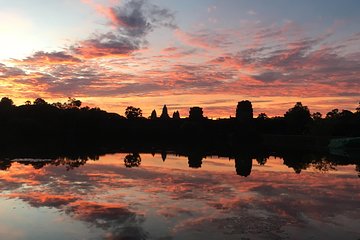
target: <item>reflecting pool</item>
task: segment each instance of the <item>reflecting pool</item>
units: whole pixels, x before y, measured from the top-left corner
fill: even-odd
[[[1,160],[0,181],[0,235],[2,239],[200,239],[360,239],[360,193],[359,160],[342,164],[324,159],[304,162],[289,160],[289,157],[270,157],[254,159],[244,157],[234,159],[212,156],[182,156],[164,152],[155,154],[145,153],[119,153],[89,158],[69,159],[65,158],[51,159],[18,158]]]

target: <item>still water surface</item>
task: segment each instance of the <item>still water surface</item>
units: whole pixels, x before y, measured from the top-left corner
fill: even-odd
[[[0,172],[0,239],[141,239],[360,239],[360,179],[355,165],[307,164],[301,171],[285,165],[282,158],[271,157],[265,161],[236,162],[228,158],[210,157],[204,158],[198,168],[189,168],[189,162],[187,157],[168,155],[163,162],[164,154],[152,154],[129,155],[121,153],[102,156],[98,159],[73,163],[66,159],[59,159],[55,161],[35,159],[15,159],[2,164]]]

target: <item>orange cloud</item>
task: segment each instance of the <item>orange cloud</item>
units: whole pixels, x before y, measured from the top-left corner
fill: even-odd
[[[109,20],[110,20],[112,25],[117,26],[126,26],[128,25],[116,16],[116,13],[113,8],[105,6],[101,4],[96,3],[91,0],[80,0],[84,3],[90,6],[95,9],[98,13],[104,16]],[[112,3],[113,5],[118,4],[120,4],[120,1],[112,1]]]
[[[91,59],[89,58],[110,57],[117,57],[128,56],[136,50],[140,48],[138,41],[133,41],[127,38],[111,34],[107,34],[96,37],[92,39],[81,41],[77,45],[72,47],[72,51],[73,50],[77,56],[86,58]]]
[[[137,105],[143,109],[145,114],[150,114],[152,109],[165,104],[173,105],[175,110],[180,110],[182,115],[187,115],[189,106],[198,105],[204,107],[205,113],[211,117],[227,117],[232,114],[232,108],[242,99],[258,101],[259,105],[253,104],[262,112],[266,112],[270,115],[281,115],[297,101],[302,101],[315,110],[325,112],[335,107],[351,109],[357,104],[360,90],[359,78],[360,68],[360,56],[358,52],[348,53],[348,46],[337,43],[330,44],[330,34],[318,34],[320,36],[304,37],[302,29],[291,21],[281,26],[275,25],[269,27],[251,25],[251,29],[245,29],[243,34],[239,35],[240,30],[211,31],[207,30],[192,32],[176,29],[173,34],[178,42],[167,44],[168,48],[155,48],[151,45],[146,45],[146,36],[157,27],[171,25],[172,16],[168,10],[158,12],[150,3],[141,1],[128,1],[124,4],[111,7],[100,5],[88,0],[84,0],[104,16],[115,29],[108,33],[93,35],[89,38],[78,42],[64,52],[46,52],[40,51],[22,60],[13,60],[10,67],[0,63],[0,94],[13,97],[25,98],[46,97],[50,99],[73,96],[86,100],[92,106],[98,105],[107,110],[121,112],[127,105]],[[215,98],[221,99],[227,96],[228,102],[209,104]],[[349,44],[357,43],[355,34],[349,38]]]
[[[73,56],[72,55],[65,52],[46,52],[40,51],[33,54],[33,55],[22,60],[13,60],[10,62],[17,64],[23,64],[36,65],[41,67],[44,66],[56,64],[75,64],[83,62],[80,59]]]

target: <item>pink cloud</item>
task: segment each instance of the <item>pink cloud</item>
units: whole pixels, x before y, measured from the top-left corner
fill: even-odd
[[[196,33],[196,34],[183,31],[177,28],[174,32],[175,37],[181,42],[189,46],[191,46],[203,49],[210,50],[218,49],[221,45],[225,43],[224,39],[220,36],[216,36],[205,32]]]

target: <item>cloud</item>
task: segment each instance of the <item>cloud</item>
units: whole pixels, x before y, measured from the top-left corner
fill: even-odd
[[[27,74],[21,69],[16,67],[9,67],[4,64],[0,63],[0,79],[2,78],[17,77],[22,76]]]
[[[165,61],[168,61],[172,59],[178,59],[187,57],[191,57],[192,58],[200,55],[195,54],[199,51],[198,50],[193,48],[191,49],[184,49],[173,47],[168,47],[170,48],[166,48],[161,51],[161,55],[155,57],[158,59],[161,59]]]
[[[65,212],[72,215],[76,218],[82,221],[93,223],[97,226],[104,228],[108,228],[112,225],[115,226],[124,224],[129,221],[132,222],[137,222],[136,214],[128,210],[126,205],[103,203],[105,204],[91,202],[79,201],[79,202],[70,203],[68,208],[66,208]]]
[[[156,28],[161,27],[176,28],[175,20],[174,14],[170,10],[163,8],[144,0],[134,0],[126,1],[122,6],[107,7],[97,4],[92,3],[92,2],[88,0],[83,2],[85,2],[93,6],[97,11],[105,16],[109,20],[109,24],[117,28],[117,30],[125,35],[132,37],[143,37]]]
[[[206,94],[215,89],[219,87],[223,84],[230,79],[234,78],[234,73],[230,71],[224,71],[205,64],[191,64],[177,64],[168,68],[170,69],[146,72],[145,74],[156,76],[161,79],[160,84],[166,86],[170,89],[166,94],[182,94],[191,92],[195,93],[195,92],[199,93]]]
[[[93,58],[110,56],[114,57],[119,56],[126,56],[139,49],[147,43],[146,38],[148,34],[158,28],[163,27],[173,29],[178,28],[176,27],[174,14],[169,10],[150,3],[144,0],[134,0],[126,1],[122,6],[107,7],[94,3],[89,0],[85,0],[84,2],[94,7],[97,11],[108,19],[108,24],[114,28],[114,31],[103,34],[99,34],[95,35],[89,39],[80,42],[71,48],[75,53],[86,58]]]
[[[358,83],[358,76],[360,73],[360,58],[358,55],[350,54],[345,55],[341,54],[342,47],[337,46],[333,47],[328,46],[324,47],[324,43],[328,36],[321,36],[316,38],[306,38],[272,46],[250,48],[245,50],[215,58],[210,63],[219,65],[231,69],[236,69],[241,72],[244,72],[243,77],[248,77],[248,83],[253,84],[252,80],[258,81],[266,84],[270,87],[270,82],[274,86],[278,83],[287,84],[287,88],[296,88],[311,84],[317,84],[319,91],[315,96],[323,96],[331,93],[336,94],[340,87],[343,91],[351,85],[356,88],[359,88]],[[326,85],[334,87],[331,91],[327,92],[326,91],[320,92],[320,85]]]
[[[257,14],[254,10],[251,10],[247,11],[247,13],[248,15],[253,16],[257,15]]]
[[[166,47],[168,48],[164,48],[163,51],[164,52],[173,52],[178,51],[178,48],[176,47]]]
[[[54,195],[42,193],[36,192],[38,193],[33,192],[35,193],[23,194],[11,194],[7,195],[7,197],[12,198],[17,198],[22,200],[26,202],[31,205],[31,206],[36,208],[43,207],[59,208],[63,206],[67,205],[78,200],[78,198],[77,197],[58,195]]]
[[[153,25],[148,19],[143,10],[144,1],[140,0],[127,2],[123,7],[118,7],[110,9],[113,17],[111,22],[114,26],[119,27],[119,30],[129,36],[134,37],[142,37],[148,34],[153,29]]]
[[[303,35],[304,29],[299,25],[292,21],[285,21],[283,24],[279,25],[278,24],[262,25],[255,24],[250,32],[250,35],[257,44],[261,44],[266,45],[273,42],[273,43],[278,44],[282,42],[288,42],[292,40],[297,40]]]
[[[14,60],[10,63],[15,66],[0,65],[0,93],[7,95],[10,89],[14,96],[36,96],[40,95],[62,97],[73,95],[80,97],[128,98],[126,102],[137,101],[141,103],[141,98],[163,96],[156,101],[164,101],[175,96],[194,96],[194,104],[200,104],[205,100],[226,95],[233,101],[209,108],[209,115],[217,117],[213,113],[221,113],[221,116],[228,116],[227,110],[241,98],[246,97],[254,101],[269,97],[279,100],[289,102],[286,98],[301,99],[320,97],[323,102],[329,101],[333,102],[340,97],[347,97],[347,104],[343,103],[339,108],[348,108],[351,97],[356,104],[356,93],[360,91],[360,54],[356,47],[359,39],[359,32],[338,40],[336,34],[323,33],[311,34],[296,23],[287,21],[280,25],[249,21],[249,25],[241,23],[236,29],[208,29],[192,30],[178,28],[175,23],[175,15],[171,11],[144,0],[134,0],[122,1],[111,6],[96,4],[90,0],[83,0],[105,18],[105,30],[75,43],[62,51],[47,52],[39,51],[22,60]],[[160,28],[174,29],[171,42],[149,44],[149,34]],[[272,109],[270,105],[264,106],[260,109]],[[279,108],[274,102],[272,106]]]
[[[71,47],[71,49],[77,56],[87,58],[110,57],[128,56],[129,55],[140,48],[142,41],[138,39],[133,39],[110,32],[106,34],[95,35],[93,38],[86,40],[80,42],[74,46]]]
[[[287,43],[270,46],[262,46],[249,48],[238,52],[221,55],[205,63],[187,63],[181,64],[169,61],[190,56],[195,56],[196,49],[184,50],[179,47],[173,47],[165,48],[160,56],[156,56],[137,58],[126,58],[113,70],[110,64],[100,66],[90,61],[85,61],[74,64],[59,64],[47,65],[47,72],[27,74],[19,68],[10,68],[2,65],[2,71],[7,72],[6,76],[9,80],[10,69],[13,75],[19,74],[14,81],[23,85],[41,85],[44,91],[53,94],[87,96],[153,96],[160,92],[165,96],[173,94],[220,94],[225,93],[252,96],[345,96],[348,89],[359,89],[358,74],[360,70],[360,54],[340,55],[341,47],[323,47],[324,38],[305,38]],[[126,42],[129,38],[124,38],[125,42],[122,49],[119,45],[124,43],[115,42],[119,38],[113,34],[106,34],[88,41],[83,47],[73,48],[75,55],[80,55],[91,58],[95,56],[122,56],[126,57],[140,45],[140,43]],[[137,67],[129,70],[139,68],[135,73],[125,73],[121,70],[126,64]],[[213,109],[215,113],[220,109]],[[223,110],[227,106],[221,106]],[[107,64],[112,63],[105,60]],[[144,70],[143,66],[149,69]]]
[[[217,6],[213,5],[214,6],[209,6],[207,9],[208,13],[211,13],[216,11],[217,10]]]
[[[272,82],[279,79],[282,79],[283,75],[284,74],[280,72],[268,71],[266,72],[264,72],[258,75],[254,75],[253,77],[257,80],[265,82]]]
[[[22,60],[14,60],[11,62],[18,64],[27,64],[44,66],[48,65],[57,64],[74,64],[82,62],[83,61],[63,51],[59,52],[50,52],[38,51],[31,56],[26,58]]]
[[[212,50],[220,48],[225,47],[231,43],[228,40],[228,35],[226,34],[213,33],[209,31],[205,30],[190,33],[184,31],[180,29],[176,29],[174,33],[176,38],[182,43],[186,45],[202,49],[208,50]]]

